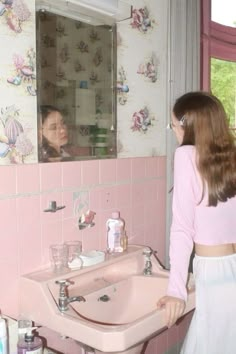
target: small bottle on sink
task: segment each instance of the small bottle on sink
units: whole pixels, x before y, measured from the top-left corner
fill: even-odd
[[[114,211],[112,214],[111,218],[108,219],[106,223],[107,235],[107,249],[108,253],[114,253],[123,252],[124,250],[123,246],[122,245],[122,238],[124,234],[124,228],[125,224],[123,219],[120,218],[120,214],[118,211]]]

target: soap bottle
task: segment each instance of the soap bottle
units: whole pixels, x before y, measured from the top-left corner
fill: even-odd
[[[7,326],[6,321],[0,314],[0,354],[8,354],[8,345],[7,330]]]
[[[107,249],[108,253],[114,253],[123,252],[123,248],[121,243],[122,237],[124,233],[124,228],[125,224],[123,219],[120,218],[120,213],[117,211],[113,211],[115,212],[112,212],[111,218],[108,219],[106,223],[107,235]]]
[[[42,341],[39,337],[35,337],[35,334],[32,332],[38,327],[30,327],[32,328],[27,328],[27,332],[25,334],[24,338],[20,339],[19,340],[17,344],[17,354],[42,354],[43,352],[42,345]]]

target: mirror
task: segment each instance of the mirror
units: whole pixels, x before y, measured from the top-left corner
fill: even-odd
[[[44,162],[98,159],[116,157],[116,91],[115,87],[116,77],[116,47],[115,38],[116,29],[115,25],[91,24],[40,9],[36,13],[37,74],[38,108],[38,139],[39,161]]]

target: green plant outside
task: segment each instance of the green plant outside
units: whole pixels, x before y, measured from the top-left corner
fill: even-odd
[[[214,95],[220,99],[224,106],[227,115],[229,119],[230,125],[232,128],[236,128],[236,62],[227,61],[214,58],[211,58],[211,91]]]

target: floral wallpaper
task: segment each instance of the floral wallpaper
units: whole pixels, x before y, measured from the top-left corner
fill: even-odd
[[[168,25],[168,3],[164,0],[126,0],[132,7],[132,18],[118,23],[118,30],[117,41],[118,47],[117,90],[118,136],[118,157],[133,157],[166,155],[166,143],[167,89],[168,65],[167,66]]]
[[[36,64],[35,37],[31,34],[35,32],[35,10],[34,1],[26,0],[2,0],[0,3],[0,40],[2,44],[1,54],[0,79],[0,164],[16,164],[37,162],[37,130],[36,107]]]
[[[165,130],[168,112],[167,108],[168,49],[168,3],[164,0],[124,0],[132,6],[132,18],[117,23],[117,47],[118,51],[117,64],[117,149],[118,157],[153,156],[166,155],[166,134]],[[31,163],[37,162],[37,119],[36,64],[35,13],[35,0],[0,0],[0,38],[2,45],[0,64],[0,164]],[[101,34],[96,31],[91,31],[86,39],[80,40],[76,45],[77,51],[86,55],[93,47],[93,54],[92,59],[94,67],[87,78],[86,60],[73,60],[74,72],[82,77],[86,76],[85,80],[91,85],[99,87],[100,74],[97,70],[104,65],[108,71],[110,63],[103,63],[103,54],[99,46],[99,39]],[[58,79],[63,81],[70,58],[70,43],[63,41],[58,54],[61,61],[56,73]],[[104,107],[105,101],[98,91],[96,98],[96,105],[98,113]],[[60,22],[57,27],[58,37],[64,38],[66,34],[66,25]],[[49,48],[53,46],[50,37],[44,37],[45,46]],[[49,58],[43,57],[45,69],[50,64]],[[64,94],[64,90],[58,90],[57,95],[59,100]],[[87,135],[85,128],[81,133]],[[111,109],[107,102],[107,110]]]

